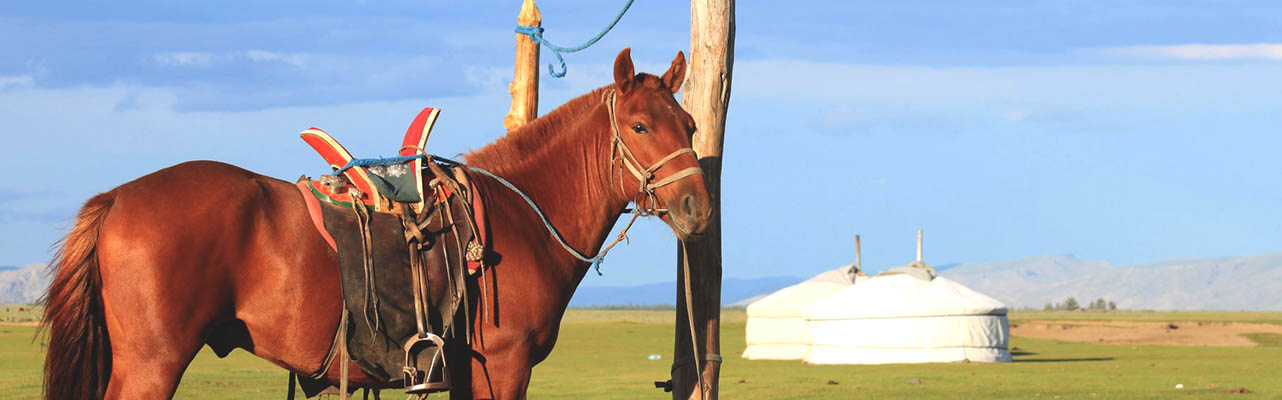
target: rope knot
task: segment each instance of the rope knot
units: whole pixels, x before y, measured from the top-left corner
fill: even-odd
[[[633,0],[627,0],[626,4],[618,13],[612,22],[595,36],[586,42],[578,46],[568,47],[556,46],[543,38],[544,28],[540,27],[519,25],[515,28],[515,33],[527,35],[532,40],[553,51],[561,67],[561,71],[557,72],[552,64],[548,63],[548,71],[550,75],[556,78],[565,77],[567,70],[566,64],[561,53],[567,53],[580,51],[596,43],[616,25],[633,3]]]
[[[523,34],[530,36],[532,41],[541,42],[542,37],[542,33],[546,30],[539,26],[530,26],[518,25],[515,30],[516,33]]]

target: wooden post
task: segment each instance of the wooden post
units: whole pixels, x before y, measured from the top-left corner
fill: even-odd
[[[684,297],[683,254],[677,256],[677,301],[674,360],[692,359],[696,356],[690,353],[690,330],[686,313],[693,315],[699,351],[705,354],[720,354],[720,305],[722,271],[720,193],[723,142],[727,110],[730,96],[735,27],[734,0],[691,0],[691,36],[690,59],[682,92],[682,107],[693,116],[698,130],[693,137],[693,147],[698,156],[715,211],[707,229],[702,237],[687,242],[685,246],[691,265],[691,286],[694,293],[692,310],[686,310]],[[718,399],[718,382],[721,363],[695,360],[702,368],[704,381],[708,386],[708,393],[699,393],[699,384],[693,363],[688,363],[672,371],[673,399]]]
[[[540,52],[539,43],[532,40],[526,35],[517,33],[516,38],[516,44],[514,78],[509,88],[512,98],[511,108],[504,120],[505,128],[510,132],[535,119],[538,113],[539,56]],[[541,26],[541,14],[533,0],[525,0],[518,16],[518,24],[526,26]]]

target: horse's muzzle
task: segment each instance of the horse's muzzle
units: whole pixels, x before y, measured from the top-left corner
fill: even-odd
[[[707,195],[699,196],[692,194],[685,194],[679,198],[674,207],[669,207],[669,213],[678,234],[683,239],[693,236],[699,236],[707,229],[713,212],[713,208]]]

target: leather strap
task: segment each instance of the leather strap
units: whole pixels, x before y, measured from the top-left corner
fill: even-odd
[[[684,241],[679,241],[679,249],[682,255],[684,280],[685,299],[688,322],[690,334],[692,357],[699,357],[698,347],[698,343],[694,318],[694,311],[692,294],[693,294],[691,279],[691,267],[689,261],[689,254]],[[707,399],[708,389],[703,376],[701,363],[694,362],[697,380],[699,384],[700,394],[699,399]],[[675,374],[678,364],[674,362],[672,374]],[[715,354],[716,358],[720,361],[720,354]]]
[[[348,396],[349,370],[350,357],[348,351],[346,337],[346,331],[340,333],[340,343],[339,347],[340,363],[340,381],[339,392],[340,400],[347,400]],[[344,312],[344,319],[346,319],[346,312]]]
[[[690,167],[654,182],[655,174],[663,165],[680,156],[687,154],[697,157],[696,152],[690,147],[678,149],[657,161],[647,168],[641,168],[642,164],[630,150],[622,138],[615,110],[618,93],[616,89],[608,89],[603,94],[603,99],[607,107],[613,135],[611,139],[612,152],[611,166],[617,160],[640,182],[639,195],[644,199],[646,204],[639,200],[633,202],[637,203],[637,212],[645,214],[654,214],[667,210],[663,208],[656,208],[657,200],[654,191],[658,188],[675,182],[686,177],[703,174],[701,167]]]

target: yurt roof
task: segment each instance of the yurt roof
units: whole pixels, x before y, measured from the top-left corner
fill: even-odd
[[[821,273],[807,280],[806,282],[826,282],[847,285],[854,284],[856,277],[853,264],[851,264]]]
[[[805,281],[779,290],[748,305],[746,310],[749,317],[763,317],[800,318],[804,316],[801,307],[823,297],[836,292],[855,283],[856,275],[852,264],[823,272]],[[857,278],[861,281],[867,278],[861,276]]]
[[[850,286],[826,281],[807,281],[779,290],[747,306],[746,312],[748,317],[761,317],[798,318],[805,316],[802,307],[831,294],[838,292]]]
[[[846,288],[836,293],[830,294],[804,307],[807,318],[812,320],[829,319],[890,318],[968,315],[1007,314],[1007,307],[996,299],[975,291],[947,278],[939,277],[929,280],[922,279],[909,274],[896,274],[879,276],[859,280],[858,284]]]

